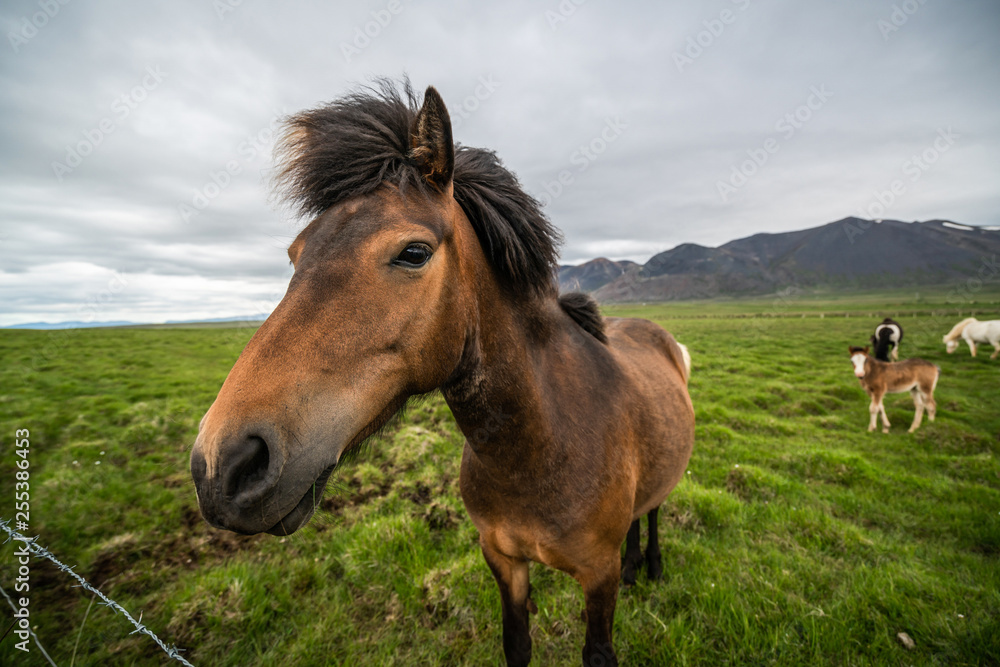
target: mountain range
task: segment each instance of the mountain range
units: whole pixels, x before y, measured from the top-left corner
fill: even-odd
[[[687,242],[652,257],[645,264],[599,258],[575,266],[563,265],[557,270],[560,291],[588,291],[601,303],[628,302],[648,302],[768,294],[791,288],[843,287],[857,289],[950,283],[976,278],[999,277],[1000,228],[971,226],[943,220],[910,223],[894,220],[867,220],[851,217],[817,227],[788,233],[760,233],[713,248]],[[137,325],[133,321],[71,322],[36,322],[0,327],[18,329],[56,329]],[[248,316],[198,320],[170,320],[166,324],[200,324],[236,321],[263,321],[267,316],[266,312]]]
[[[791,287],[804,288],[834,287],[875,288],[915,284],[942,284],[975,277],[985,262],[996,275],[996,256],[1000,251],[1000,229],[970,226],[942,220],[909,223],[895,220],[867,220],[851,217],[808,229],[784,233],[760,233],[713,248],[687,243],[653,256],[644,264],[600,258],[575,266],[560,266],[558,275],[561,291],[589,291],[599,302],[661,301],[766,294]]]
[[[13,329],[54,330],[84,328],[118,327],[133,326],[162,325],[202,324],[238,322],[261,322],[268,318],[269,313],[260,313],[254,315],[225,317],[202,319],[170,320],[152,323],[122,320],[106,321],[71,321],[49,322],[32,322],[5,326],[0,328]]]

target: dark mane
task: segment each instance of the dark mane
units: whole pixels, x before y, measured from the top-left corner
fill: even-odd
[[[301,215],[318,215],[337,204],[353,197],[368,195],[384,184],[397,185],[404,194],[413,186],[423,193],[429,187],[410,155],[410,128],[420,107],[408,79],[398,86],[388,79],[379,79],[370,87],[362,88],[324,106],[299,113],[287,119],[275,151],[279,166],[274,183],[282,198],[294,206]],[[492,151],[455,145],[454,196],[473,225],[482,246],[502,284],[517,293],[554,293],[559,234],[540,210],[540,202],[529,196]]]
[[[561,308],[578,324],[587,332],[604,344],[608,342],[605,330],[605,324],[596,301],[587,294],[578,292],[571,292],[559,296],[558,302]]]

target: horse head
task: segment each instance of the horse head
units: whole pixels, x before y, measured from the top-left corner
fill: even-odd
[[[854,373],[858,379],[864,378],[866,371],[865,369],[869,351],[869,346],[859,347],[849,346],[849,354],[854,367]]]
[[[278,181],[288,186],[304,211],[316,214],[287,250],[295,271],[283,299],[247,344],[201,423],[190,461],[202,514],[213,525],[242,533],[289,534],[309,521],[328,478],[343,456],[381,428],[413,395],[429,392],[446,381],[460,363],[474,312],[471,286],[482,281],[479,243],[453,192],[455,153],[448,113],[438,92],[430,87],[410,124],[406,146],[397,145],[398,154],[380,164],[364,164],[382,157],[358,144],[358,134],[401,119],[364,116],[402,114],[407,106],[396,97],[374,110],[349,102],[300,114],[290,120],[280,146],[287,161]],[[362,183],[356,173],[367,170],[397,170],[395,179],[381,174]]]

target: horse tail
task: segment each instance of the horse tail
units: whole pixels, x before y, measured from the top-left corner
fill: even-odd
[[[677,342],[677,344],[680,349],[683,361],[684,377],[685,385],[689,380],[691,375],[692,365],[692,360],[687,346]]]

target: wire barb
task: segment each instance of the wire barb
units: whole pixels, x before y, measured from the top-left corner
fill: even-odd
[[[47,559],[79,582],[78,586],[96,595],[104,606],[111,608],[116,613],[121,612],[136,629],[130,634],[142,633],[153,639],[166,654],[171,658],[178,661],[187,667],[195,667],[179,655],[179,649],[175,646],[169,646],[145,626],[141,623],[142,613],[138,621],[123,607],[93,586],[82,577],[73,571],[73,567],[68,566],[59,561],[49,550],[37,543],[39,536],[28,538],[10,527],[10,519],[0,519],[0,528],[9,535],[4,543],[14,540],[22,541],[25,546],[34,556]],[[52,665],[56,665],[43,649],[43,653]],[[0,588],[8,602],[13,608],[13,604],[4,591]],[[35,633],[31,631],[37,645],[41,648]]]

